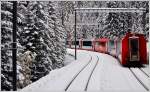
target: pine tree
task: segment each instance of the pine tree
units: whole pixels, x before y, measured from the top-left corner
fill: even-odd
[[[1,84],[2,82],[1,87],[2,90],[8,90],[6,91],[12,90],[12,59],[11,50],[12,46],[11,48],[12,37],[11,39],[12,35],[12,25],[13,27],[12,22],[12,4],[13,3],[9,2],[2,1],[1,4],[1,45],[2,43],[1,47],[2,51],[1,52]]]
[[[64,42],[61,40],[64,39],[65,34],[64,29],[60,23],[60,20],[57,19],[56,13],[54,7],[53,9],[54,5],[52,2],[39,2],[33,1],[35,2],[29,2],[27,8],[28,12],[26,13],[25,18],[26,24],[23,31],[21,33],[21,37],[22,39],[20,41],[21,45],[25,47],[25,51],[29,50],[36,53],[37,55],[31,67],[32,73],[32,81],[35,81],[49,73],[52,69],[59,68],[63,66],[63,61],[65,53],[65,49]]]
[[[51,33],[54,33],[53,36],[54,37],[52,42],[54,43],[54,48],[55,52],[51,53],[50,57],[52,61],[53,65],[53,69],[62,67],[63,65],[63,61],[65,57],[64,56],[66,52],[65,43],[65,34],[66,34],[63,23],[60,22],[62,22],[60,18],[61,17],[56,16],[57,14],[55,13],[58,13],[54,7],[53,9],[54,5],[56,6],[57,4],[58,3],[54,4],[53,2],[49,2],[47,6],[49,7],[48,9],[49,13],[49,17],[50,21],[49,21],[50,23],[49,24],[52,29],[53,30],[49,30],[54,32]]]
[[[136,8],[145,8],[146,10],[146,12],[142,13],[137,13],[133,14],[132,18],[135,20],[133,20],[134,24],[134,29],[136,32],[144,34],[147,39],[148,39],[149,35],[149,26],[148,28],[149,22],[149,17],[148,19],[149,12],[149,8],[148,1],[137,1],[135,2],[131,1],[130,4],[131,7]]]
[[[29,71],[25,71],[25,69],[29,69],[30,72],[32,70],[29,68],[30,67],[26,65],[27,61],[26,62],[24,58],[25,57],[28,50],[26,48],[26,44],[24,44],[28,42],[26,41],[31,39],[26,38],[25,33],[26,35],[25,31],[27,31],[26,29],[28,24],[27,24],[26,20],[27,22],[26,16],[28,13],[28,8],[27,10],[28,2],[29,1],[18,1],[17,12],[17,49],[18,47],[17,52],[17,89],[20,89],[30,84],[31,82],[32,81],[28,78],[25,77],[27,76],[31,76],[30,73],[26,73]],[[25,59],[27,60],[27,58]]]
[[[121,38],[119,37],[126,33],[129,29],[125,29],[127,23],[131,23],[129,22],[127,22],[125,16],[127,14],[123,13],[109,13],[105,21],[105,25],[103,31],[104,31],[103,34],[106,38],[115,39],[118,37]],[[122,8],[122,6],[123,5],[119,4],[124,2],[119,2],[116,1],[112,2],[108,2],[107,5],[108,8]],[[130,21],[130,18],[128,18],[128,21]],[[129,26],[127,27],[129,28]]]
[[[147,28],[146,26],[146,30],[144,26],[147,24],[148,24],[148,22],[144,23],[142,22],[146,20],[146,18],[142,18],[143,16],[143,14],[139,13],[133,13],[129,12],[131,13],[109,13],[109,14],[106,20],[105,25],[106,25],[104,29],[104,35],[109,38],[114,39],[116,36],[120,38],[126,34],[126,33],[130,31],[131,32],[141,33],[147,35],[148,33]],[[141,8],[146,8],[147,10],[148,6],[148,3],[144,1],[130,2],[131,1],[126,2],[122,1],[121,2],[117,1],[113,2],[108,2],[107,4],[108,6],[106,7],[112,8],[110,7],[117,8],[138,8],[136,9]],[[148,15],[148,12],[147,13]]]
[[[18,0],[18,4],[17,8],[18,6],[17,11],[17,43],[18,51],[17,49],[18,53],[17,51],[18,55],[19,55],[19,54],[24,52],[24,47],[25,46],[21,45],[23,41],[24,37],[23,40],[21,36],[22,32],[24,32],[24,28],[26,27],[26,23],[25,16],[28,10],[27,9],[28,2],[26,1],[21,1],[19,2]]]
[[[50,67],[51,65],[50,61],[48,60],[47,59],[47,48],[44,44],[43,37],[44,39],[44,31],[46,30],[45,25],[45,17],[43,7],[41,2],[29,2],[28,9],[28,14],[26,15],[27,21],[26,19],[27,23],[26,22],[27,26],[25,29],[24,34],[25,37],[24,38],[23,45],[25,45],[26,49],[36,53],[37,55],[34,62],[33,62],[31,67],[32,71],[32,79],[30,80],[35,81],[40,78],[47,74],[49,71],[47,67]]]

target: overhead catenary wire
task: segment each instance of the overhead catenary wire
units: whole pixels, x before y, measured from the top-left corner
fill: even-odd
[[[78,24],[77,21],[77,13],[80,12],[89,12],[87,13],[91,12],[93,13],[94,12],[106,12],[104,13],[109,12],[109,13],[112,12],[143,12],[141,13],[146,12],[146,9],[144,8],[76,8],[74,9],[75,15],[74,14],[75,20],[74,29],[75,35],[74,33],[75,42],[76,40],[76,28]],[[77,53],[76,42],[75,44],[75,61],[77,58]],[[88,23],[84,23],[85,25]]]
[[[74,9],[78,12],[146,12],[146,9],[144,8],[76,8]]]

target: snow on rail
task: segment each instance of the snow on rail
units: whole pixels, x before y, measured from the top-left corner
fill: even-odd
[[[150,72],[149,67],[150,66],[146,65],[140,69],[142,70],[149,76],[150,76]]]
[[[149,91],[149,87],[150,83],[149,81],[149,77],[144,74],[139,68],[130,68],[133,73],[134,73],[138,80],[143,86],[145,89]]]
[[[68,90],[71,91],[86,91],[87,88],[86,88],[88,84],[88,80],[90,80],[90,75],[91,75],[93,70],[96,66],[99,59],[95,56],[92,56],[92,60],[84,69],[77,77],[72,83]]]
[[[89,89],[87,90],[94,91],[92,90],[97,91],[97,90],[106,91],[121,91],[119,90],[128,91],[146,91],[138,82],[132,74],[128,69],[129,68],[125,68],[121,66],[117,60],[118,59],[113,58],[113,57],[106,54],[103,54],[99,55],[99,56],[101,63],[100,61],[97,69],[99,70],[95,70],[98,72],[96,73],[94,73],[93,76],[99,75],[97,76],[100,78],[96,79],[92,79],[97,83],[92,82],[93,84],[90,84],[95,88],[90,87],[90,86],[89,84]],[[95,87],[94,87],[94,84],[96,84],[99,86]]]

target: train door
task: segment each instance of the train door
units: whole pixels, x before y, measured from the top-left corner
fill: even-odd
[[[115,49],[115,41],[114,40],[110,40],[109,43],[109,45],[108,50],[110,54],[114,53]]]
[[[122,51],[121,47],[122,43],[121,45],[121,40],[119,38],[116,42],[116,54],[118,57],[121,53],[121,49]]]
[[[100,47],[100,42],[99,41],[95,41],[95,43],[94,47],[95,51],[99,51],[98,52],[100,51],[99,45]]]
[[[79,39],[79,48],[82,48],[82,39]]]
[[[135,37],[130,37],[129,40],[129,48],[130,52],[129,50],[130,54],[130,61],[139,61],[139,57],[140,59],[139,54],[139,37],[137,37],[133,36]]]
[[[101,52],[106,52],[106,42],[100,42],[99,48]]]

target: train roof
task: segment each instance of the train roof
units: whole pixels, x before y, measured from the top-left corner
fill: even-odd
[[[95,41],[106,42],[110,40],[107,38],[96,38]]]
[[[131,32],[133,33],[129,32],[127,33],[126,34],[123,38],[134,36],[142,37],[143,36],[144,38],[144,34],[138,33],[134,32],[136,33]]]
[[[95,39],[82,39],[84,38],[80,39],[80,40],[85,41],[93,41]]]

